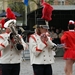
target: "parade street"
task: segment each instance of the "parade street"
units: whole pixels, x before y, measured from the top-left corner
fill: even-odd
[[[55,62],[56,63],[52,64],[53,71],[53,75],[65,75],[64,70],[64,68],[65,62],[62,57],[55,57]],[[33,75],[33,71],[31,65],[30,64],[30,60],[26,60],[22,62],[21,65],[21,71],[20,75]],[[75,65],[74,63],[73,70],[73,75],[75,75]],[[40,60],[39,59],[39,61],[40,61]]]

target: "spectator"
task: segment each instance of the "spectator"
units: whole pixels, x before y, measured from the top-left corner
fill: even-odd
[[[59,37],[57,35],[54,31],[53,29],[50,33],[50,37],[51,37],[53,42],[57,44],[58,44],[57,38]]]
[[[58,36],[60,32],[59,33],[59,29],[55,29],[57,30],[55,32]]]
[[[64,30],[61,30],[60,34],[59,32],[59,38],[61,38],[64,32]]]
[[[56,33],[55,31],[56,35],[57,33],[56,44],[60,44],[60,40],[59,35],[60,32],[59,29],[56,29]]]
[[[50,35],[52,39],[53,40],[57,38],[57,35],[54,31],[53,29],[50,33]]]

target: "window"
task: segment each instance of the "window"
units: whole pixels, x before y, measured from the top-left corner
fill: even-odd
[[[65,0],[58,0],[58,5],[65,5]]]
[[[65,5],[65,3],[66,2],[62,1],[62,5]]]
[[[62,2],[58,1],[58,5],[61,5],[61,3]]]

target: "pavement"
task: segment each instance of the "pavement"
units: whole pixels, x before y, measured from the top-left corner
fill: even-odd
[[[65,62],[62,57],[55,57],[55,63],[53,65],[52,63],[53,75],[65,75],[64,70]],[[31,65],[30,64],[30,60],[23,60],[23,62],[21,64],[21,70],[20,75],[33,75],[33,70]],[[73,66],[73,75],[75,75],[75,63]]]

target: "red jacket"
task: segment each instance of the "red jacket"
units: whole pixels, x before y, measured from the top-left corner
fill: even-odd
[[[1,50],[0,52],[0,58],[1,56]]]
[[[67,50],[75,50],[75,31],[73,30],[68,30],[70,31],[65,31],[62,37],[61,38],[61,43],[64,43],[67,48]]]

